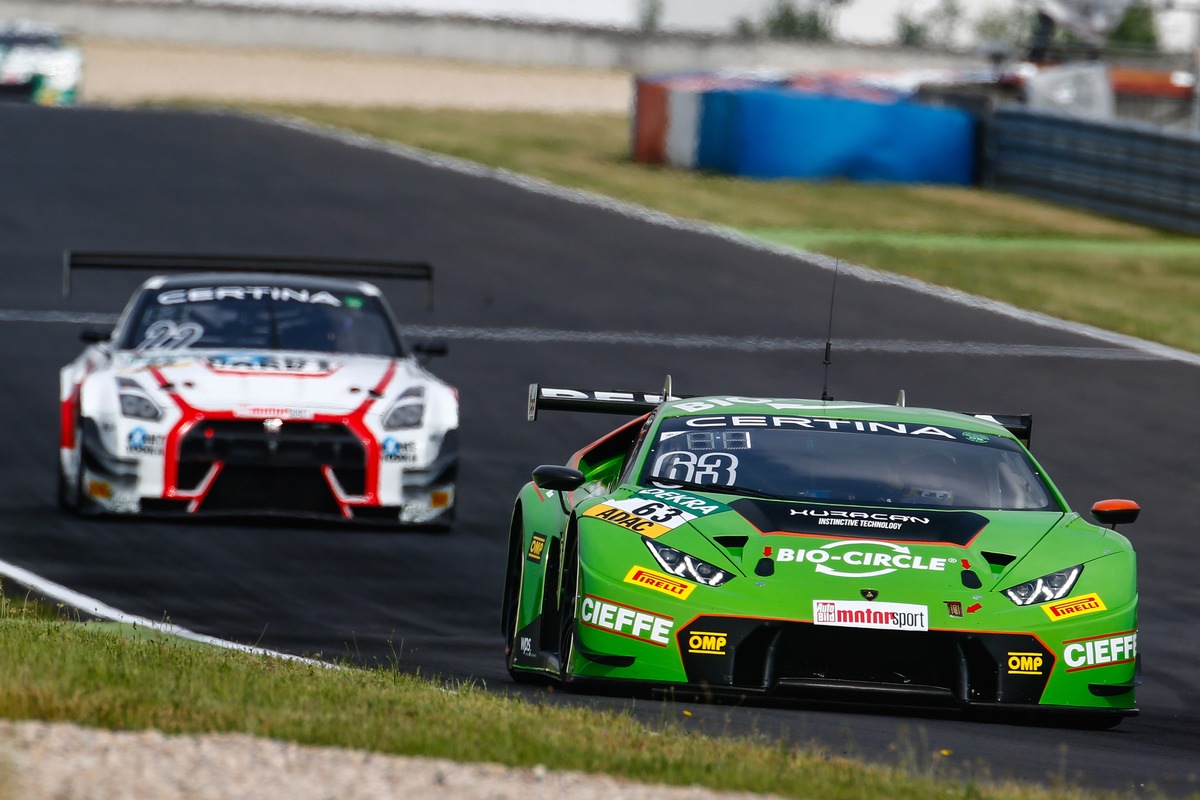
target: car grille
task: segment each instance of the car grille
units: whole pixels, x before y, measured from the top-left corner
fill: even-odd
[[[911,632],[851,629],[805,625],[784,626],[774,644],[773,665],[776,680],[782,683],[837,680],[849,683],[866,683],[895,686],[899,688],[953,691],[957,678],[954,666],[959,660],[952,639],[930,632]]]
[[[31,100],[37,88],[37,84],[32,81],[27,82],[10,84],[0,84],[0,102],[5,101],[27,101]]]
[[[888,692],[952,703],[1037,703],[1051,672],[1055,657],[1034,637],[1024,634],[878,630],[814,625],[809,623],[729,617],[715,618],[698,617],[680,633],[681,653],[689,684],[741,687],[749,690],[828,694],[831,690]],[[1037,657],[1035,669],[1015,670],[1007,666],[1009,658]]]
[[[223,468],[203,502],[203,510],[256,509],[266,508],[321,513],[337,513],[339,509],[320,470],[327,465],[332,469],[344,493],[358,496],[365,492],[366,452],[362,442],[345,426],[332,423],[286,422],[274,433],[268,432],[261,420],[237,420],[233,421],[205,421],[193,427],[182,440],[179,453],[179,488],[184,491],[196,491],[216,460],[223,463]]]

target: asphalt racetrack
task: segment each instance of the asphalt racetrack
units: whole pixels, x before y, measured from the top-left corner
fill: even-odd
[[[843,272],[838,284],[829,390],[836,398],[891,402],[902,387],[910,405],[1035,414],[1033,449],[1076,509],[1108,497],[1132,497],[1144,506],[1140,521],[1123,529],[1139,549],[1141,595],[1142,715],[1106,733],[967,720],[933,713],[819,706],[725,706],[578,696],[515,687],[506,675],[497,621],[510,501],[536,464],[557,463],[619,419],[546,413],[535,425],[524,421],[528,383],[655,392],[670,372],[677,392],[819,397],[832,272],[803,259],[651,219],[279,125],[221,114],[0,106],[0,505],[0,559],[118,608],[240,643],[377,664],[397,657],[405,668],[565,702],[627,706],[649,721],[670,717],[709,734],[761,732],[875,760],[914,759],[919,766],[945,748],[945,766],[970,774],[1182,795],[1200,790],[1200,580],[1200,541],[1195,520],[1200,359],[1126,346]],[[433,368],[461,390],[463,455],[459,523],[452,534],[394,535],[307,525],[78,520],[56,507],[57,369],[81,349],[78,333],[118,313],[140,277],[81,276],[69,301],[60,297],[60,256],[65,249],[319,255],[429,260],[437,270],[436,309],[395,289],[391,299],[404,323],[448,338],[451,354]]]

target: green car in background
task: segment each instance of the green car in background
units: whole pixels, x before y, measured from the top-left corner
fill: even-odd
[[[1133,548],[1114,526],[1135,520],[1139,506],[1128,500],[1102,501],[1091,508],[1102,528],[1074,513],[1026,448],[1032,419],[851,402],[729,397],[673,398],[669,385],[662,395],[531,387],[529,418],[546,409],[623,413],[635,418],[574,454],[565,466],[541,465],[516,499],[510,530],[502,618],[510,675],[519,682],[548,680],[582,686],[612,683],[697,695],[778,696],[1055,713],[1066,724],[1107,728],[1136,713],[1135,687],[1139,683],[1136,564]]]
[[[63,30],[56,26],[26,21],[7,23],[0,21],[0,101],[5,100],[34,103],[40,105],[69,105],[77,102],[83,74],[83,58],[81,50],[71,42]]]

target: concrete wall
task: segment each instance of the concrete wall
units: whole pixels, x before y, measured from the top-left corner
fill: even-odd
[[[177,4],[95,0],[0,0],[0,19],[24,18],[69,25],[78,34],[119,39],[213,45],[294,48],[443,58],[486,63],[578,67],[646,72],[740,68],[816,69],[869,68],[893,69],[980,66],[982,60],[974,55],[907,50],[893,47],[746,41],[728,37],[680,35],[647,37],[629,31],[403,14],[350,14]]]

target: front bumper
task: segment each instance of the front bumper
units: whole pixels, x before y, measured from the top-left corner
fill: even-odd
[[[600,589],[594,581],[585,591],[576,615],[576,643],[569,668],[570,680],[628,681],[703,693],[774,696],[829,700],[865,700],[948,707],[1059,710],[1122,716],[1136,715],[1135,688],[1138,684],[1136,602],[1106,614],[1088,615],[1073,623],[1050,623],[1024,630],[1004,630],[1002,623],[1040,609],[998,609],[983,623],[965,620],[961,628],[932,624],[928,630],[873,629],[815,624],[810,618],[780,619],[721,612],[717,592],[698,587],[688,602],[654,600],[648,593],[632,594],[611,583]],[[650,633],[669,626],[670,633],[655,640]],[[594,609],[611,607],[617,610],[601,618]]]
[[[431,469],[409,469],[385,462],[380,446],[345,425],[327,422],[287,422],[270,431],[261,420],[218,420],[177,428],[166,435],[138,433],[138,453],[120,456],[110,453],[94,422],[85,419],[80,451],[83,468],[83,492],[90,510],[158,516],[284,516],[384,524],[436,525],[451,520],[456,498],[455,475],[457,452],[453,435],[447,437]],[[385,478],[400,487],[388,493],[379,490]]]
[[[677,644],[688,684],[739,687],[752,690],[802,696],[822,696],[858,694],[890,695],[937,704],[960,706],[1035,706],[1042,703],[1060,658],[1037,636],[1027,633],[972,632],[937,630],[914,632],[826,627],[800,622],[700,616],[687,624],[677,635]],[[1133,700],[1133,685],[1097,684],[1089,690],[1098,705],[1111,706],[1111,701]]]

